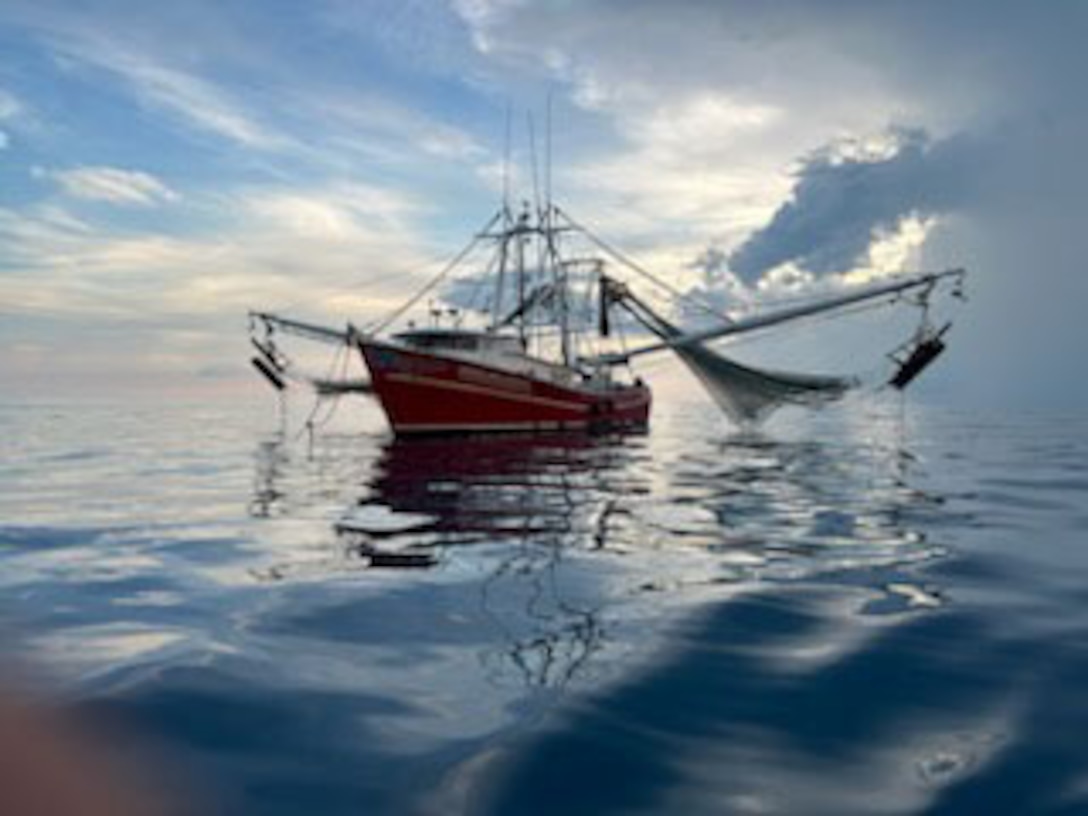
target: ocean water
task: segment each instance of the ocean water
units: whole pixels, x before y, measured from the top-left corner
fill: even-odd
[[[189,800],[195,812],[235,814],[352,814],[1088,813],[1088,419],[988,413],[878,398],[778,420],[761,432],[738,433],[703,399],[659,404],[650,434],[393,442],[373,407],[351,403],[312,438],[248,402],[143,405],[9,404],[0,408],[0,616],[7,660],[47,698],[121,728],[128,751],[154,757],[176,782],[161,795]]]

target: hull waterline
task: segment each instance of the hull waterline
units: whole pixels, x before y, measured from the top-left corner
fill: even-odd
[[[426,353],[373,340],[360,340],[358,345],[371,374],[373,387],[393,430],[397,435],[521,431],[600,430],[643,427],[648,424],[651,402],[650,389],[641,383],[611,386],[605,389],[574,387],[466,360]]]

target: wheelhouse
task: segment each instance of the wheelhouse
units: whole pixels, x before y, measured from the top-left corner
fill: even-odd
[[[524,354],[520,339],[515,336],[476,331],[456,329],[426,329],[403,332],[394,336],[395,340],[411,348],[435,352],[448,351],[516,355]]]

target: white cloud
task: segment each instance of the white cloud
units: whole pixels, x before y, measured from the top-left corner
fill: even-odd
[[[262,122],[222,88],[200,77],[161,63],[148,54],[97,36],[59,45],[68,56],[104,69],[122,78],[146,105],[171,112],[193,126],[251,148],[276,149],[285,147],[291,140]]]
[[[23,115],[25,111],[23,104],[14,95],[0,87],[0,122],[9,122]],[[0,150],[8,148],[11,142],[11,138],[8,132],[4,130],[0,130]]]
[[[286,137],[265,123],[244,104],[219,84],[201,75],[191,59],[200,50],[189,45],[200,29],[166,28],[157,23],[147,29],[137,14],[120,26],[106,14],[89,14],[70,8],[64,9],[16,3],[4,12],[10,20],[24,26],[46,45],[62,67],[95,68],[119,79],[145,108],[167,112],[192,128],[221,137],[249,148],[278,150],[290,142]],[[199,15],[186,19],[185,27],[194,22]],[[188,45],[184,48],[175,47],[182,42]]]
[[[345,290],[364,277],[366,267],[383,276],[393,269],[411,270],[408,258],[420,242],[410,225],[411,221],[425,212],[425,208],[409,194],[369,185],[338,183],[326,187],[303,189],[257,187],[232,193],[227,200],[229,206],[243,217],[239,228],[249,233],[273,236],[272,245],[281,256],[274,261],[274,266],[282,266],[287,259],[320,258],[326,269],[319,273],[308,271],[307,276],[345,273],[340,283]]]
[[[479,61],[473,45],[464,35],[464,27],[456,13],[447,3],[430,0],[399,0],[395,2],[366,0],[323,0],[313,4],[316,23],[337,38],[350,38],[350,47],[355,51],[377,52],[403,66],[431,75],[464,77],[472,72]]]
[[[919,89],[893,79],[859,47],[844,47],[851,34],[838,34],[838,15],[829,20],[802,2],[782,9],[727,2],[530,4],[473,0],[454,4],[494,62],[530,70],[563,83],[571,101],[613,127],[621,142],[570,168],[567,179],[579,193],[592,192],[599,203],[641,213],[644,221],[684,221],[707,238],[735,243],[788,196],[791,162],[815,147],[848,134],[881,132],[891,121],[910,120],[928,110]],[[948,109],[965,110],[962,93]]]
[[[445,123],[425,113],[365,90],[324,87],[304,84],[282,89],[283,97],[294,118],[312,130],[312,122],[322,122],[321,131],[310,136],[311,148],[319,142],[332,146],[333,150],[317,149],[312,151],[315,158],[329,160],[331,151],[346,156],[359,152],[384,160],[418,161],[420,153],[439,159],[467,160],[481,156],[486,150],[465,130]]]
[[[619,120],[627,141],[623,148],[573,165],[562,173],[564,187],[581,195],[594,194],[601,205],[607,196],[620,203],[629,217],[641,215],[632,222],[643,230],[650,224],[683,226],[685,233],[698,232],[708,237],[730,229],[742,233],[762,220],[785,193],[785,180],[777,160],[754,155],[751,146],[778,125],[784,114],[769,106],[740,104],[723,94],[703,93],[655,107],[641,117]]]
[[[23,109],[21,102],[13,95],[0,87],[0,121],[4,121],[12,119],[21,113]]]
[[[194,2],[174,12],[110,1],[84,13],[77,5],[10,0],[0,14],[58,60],[73,85],[106,83],[167,122],[243,149],[215,204],[186,185],[186,202],[220,227],[190,238],[114,232],[41,207],[0,217],[1,264],[20,270],[0,281],[0,300],[99,315],[113,309],[132,316],[213,315],[224,322],[246,305],[302,303],[315,317],[380,307],[393,292],[364,286],[342,301],[346,280],[365,279],[367,270],[412,268],[421,257],[418,221],[445,231],[460,214],[463,187],[500,186],[502,164],[472,131],[501,133],[501,98],[539,104],[547,87],[555,88],[556,189],[560,202],[660,273],[679,273],[710,246],[726,257],[791,197],[799,161],[820,146],[885,133],[892,124],[926,127],[936,141],[958,132],[996,136],[982,207],[882,234],[855,274],[872,276],[935,252],[930,263],[973,263],[963,224],[974,226],[974,257],[985,258],[987,281],[1001,274],[1028,290],[1036,279],[1082,281],[1085,163],[1079,161],[1088,127],[1077,84],[1084,73],[1082,35],[1088,11],[1070,2],[1043,14],[1033,6],[970,0],[917,12],[915,4],[792,0],[770,4],[722,0],[679,0],[673,3],[595,1],[532,3],[515,0],[452,0],[452,4],[335,2],[319,29],[308,28],[322,12],[299,12],[289,30],[247,6]],[[108,200],[167,200],[170,195],[99,179],[91,188]],[[26,103],[0,90],[0,129],[22,138]],[[454,215],[441,220],[420,208],[420,201],[452,201]],[[344,185],[362,172],[383,180],[381,188]],[[256,185],[254,177],[280,179],[276,185]],[[1034,302],[1027,290],[1009,303]],[[1024,209],[1036,213],[1030,235]],[[395,191],[410,184],[417,199]],[[462,19],[447,27],[451,7]]]
[[[214,231],[182,238],[153,231],[129,232],[81,220],[54,206],[18,211],[0,208],[0,242],[5,248],[0,279],[0,310],[27,315],[62,315],[77,322],[121,320],[150,324],[168,320],[235,321],[250,307],[299,309],[318,319],[372,317],[394,304],[428,267],[422,242],[411,225],[419,207],[403,194],[379,188],[339,185],[329,188],[253,187],[189,204],[218,214]]]
[[[346,83],[317,56],[308,72],[295,71],[289,60],[254,34],[255,24],[210,6],[198,6],[178,20],[176,33],[154,15],[136,14],[123,25],[112,25],[109,18],[81,14],[73,10],[24,10],[14,17],[34,32],[63,64],[96,69],[115,81],[148,110],[164,113],[193,130],[214,135],[247,149],[286,153],[319,166],[344,166],[361,155],[381,161],[422,153],[438,159],[467,159],[484,151],[470,134],[376,89],[372,78],[351,76]],[[403,36],[410,36],[411,22],[436,16],[422,5],[401,11],[394,7],[384,16],[405,19],[396,26]],[[362,30],[375,23],[376,12],[347,5],[348,23]],[[300,20],[299,25],[312,25],[340,14],[315,12],[318,20]],[[345,44],[328,42],[330,55]],[[427,23],[436,31],[442,20]]]
[[[179,195],[154,176],[146,172],[101,166],[87,166],[68,170],[45,172],[48,176],[56,180],[68,195],[81,199],[96,200],[124,205],[147,206],[178,200]]]
[[[444,31],[448,45],[456,32],[466,59],[476,58],[452,12],[439,13],[423,2],[377,9],[347,3],[299,14],[298,28],[310,26],[309,35],[328,48],[306,48],[307,71],[295,70],[291,42],[280,39],[280,26],[251,18],[246,12],[197,3],[175,16],[137,10],[120,22],[109,14],[86,14],[76,8],[16,2],[0,11],[0,24],[6,19],[20,25],[76,80],[104,82],[123,92],[159,120],[197,134],[211,134],[250,152],[244,165],[277,174],[296,171],[298,165],[262,166],[256,153],[272,152],[320,173],[356,173],[360,164],[396,167],[398,172],[426,175],[423,163],[476,160],[487,152],[467,130],[384,90],[380,77],[345,75],[342,51],[378,48],[384,26],[393,28],[404,43],[415,42],[422,61],[431,38],[415,30],[416,22],[426,22],[426,32]],[[461,56],[452,53],[437,62],[460,65]],[[401,61],[413,59],[399,49],[392,56]],[[443,77],[460,72],[448,68],[441,71]]]
[[[492,48],[492,42],[490,36],[490,30],[493,23],[507,12],[525,4],[523,0],[453,0],[452,7],[470,26],[473,36],[474,43],[481,52],[488,53]]]
[[[856,61],[814,42],[801,41],[792,51],[729,22],[731,15],[708,3],[548,6],[500,2],[465,2],[456,6],[494,63],[551,77],[562,83],[574,108],[590,112],[598,125],[610,125],[617,137],[556,166],[557,191],[627,245],[672,261],[673,268],[658,271],[683,275],[683,252],[689,261],[709,245],[733,247],[766,221],[789,195],[791,163],[816,145],[857,129],[879,130],[901,99],[892,99]]]

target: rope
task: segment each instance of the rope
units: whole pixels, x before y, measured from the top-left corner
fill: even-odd
[[[488,311],[490,307],[488,296],[483,296],[481,304],[481,295],[496,285],[490,278],[496,273],[496,268],[499,263],[499,257],[496,255],[491,258],[480,277],[472,285],[471,294],[467,300],[466,308],[471,311]]]
[[[296,436],[296,440],[308,431],[312,435],[315,427],[320,428],[327,424],[334,414],[343,395],[339,394],[328,396],[317,394],[312,408],[306,420]],[[349,346],[345,345],[337,348],[326,373],[325,381],[332,381],[335,374],[339,373],[340,377],[344,376],[349,358]],[[318,411],[328,398],[332,400],[332,406],[326,415],[319,421],[315,421]]]

